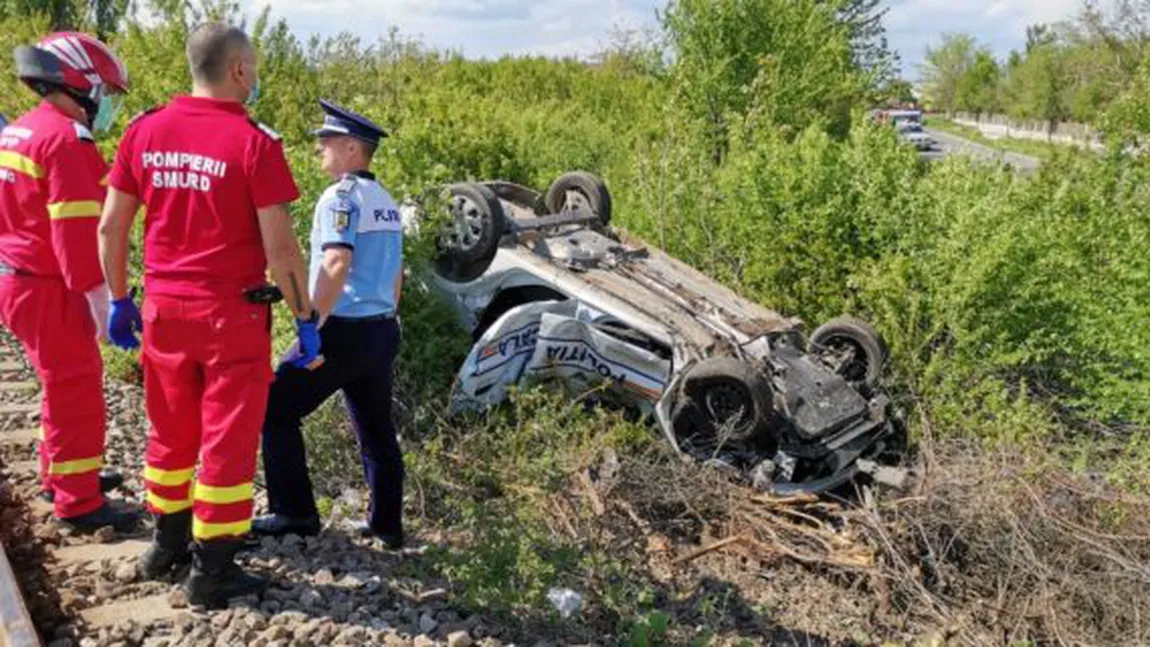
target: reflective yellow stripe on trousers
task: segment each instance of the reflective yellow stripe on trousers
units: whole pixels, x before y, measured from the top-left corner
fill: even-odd
[[[205,503],[213,505],[225,505],[239,503],[250,502],[254,493],[254,483],[250,482],[238,485],[222,487],[205,485],[197,482],[194,487],[194,498],[197,503]],[[207,540],[222,537],[244,535],[250,531],[252,522],[250,516],[242,521],[228,522],[212,522],[201,520],[197,515],[193,521],[193,535],[196,539]]]
[[[197,517],[193,519],[193,535],[195,539],[206,540],[214,539],[219,537],[244,535],[250,531],[252,523],[251,518],[238,522],[224,523],[218,523],[204,522]]]
[[[103,466],[103,462],[102,457],[89,458],[60,462],[51,462],[49,468],[49,473],[53,475],[76,475],[98,470]]]
[[[192,467],[180,470],[166,470],[150,466],[145,466],[144,475],[144,480],[163,486],[179,486],[190,482],[194,474],[194,468]]]
[[[198,501],[220,505],[243,502],[252,499],[254,492],[254,484],[250,482],[234,486],[222,487],[208,486],[197,482],[194,487],[194,498]]]
[[[164,514],[174,514],[192,508],[193,502],[191,498],[183,500],[175,500],[167,499],[149,491],[146,495],[146,502]]]

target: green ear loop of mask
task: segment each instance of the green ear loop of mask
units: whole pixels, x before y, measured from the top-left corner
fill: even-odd
[[[249,92],[248,96],[245,101],[245,104],[250,106],[255,103],[258,99],[260,94],[260,83],[258,77],[257,78],[256,83]]]

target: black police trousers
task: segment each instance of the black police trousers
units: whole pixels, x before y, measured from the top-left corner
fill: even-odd
[[[400,330],[394,318],[357,319],[330,317],[320,330],[323,365],[311,371],[284,364],[279,368],[271,388],[262,440],[263,459],[271,512],[297,518],[316,517],[317,510],[308,471],[301,427],[302,420],[338,390],[342,390],[357,434],[364,474],[371,492],[370,527],[380,534],[401,534],[404,467],[391,411],[395,359],[399,348]]]

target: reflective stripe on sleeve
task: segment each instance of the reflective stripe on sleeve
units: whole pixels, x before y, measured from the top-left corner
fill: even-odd
[[[103,466],[102,456],[61,462],[51,462],[49,468],[49,473],[53,475],[73,475],[82,474],[98,470]]]
[[[202,521],[197,517],[193,519],[193,536],[195,539],[206,540],[221,537],[246,535],[250,530],[252,523],[251,518],[238,522],[224,523],[214,523]]]
[[[194,496],[195,500],[207,503],[221,505],[243,502],[252,499],[254,492],[254,483],[248,483],[227,487],[208,486],[197,482],[194,487]]]
[[[76,218],[96,217],[100,216],[101,208],[101,203],[97,201],[71,201],[48,204],[47,207],[50,219],[54,220]]]
[[[32,177],[37,179],[41,179],[45,177],[45,173],[42,167],[37,163],[31,159],[18,153],[11,151],[0,151],[0,168],[6,168]]]
[[[192,478],[194,474],[194,469],[192,467],[180,470],[166,470],[150,466],[145,466],[144,475],[144,480],[163,486],[179,486],[188,483]]]

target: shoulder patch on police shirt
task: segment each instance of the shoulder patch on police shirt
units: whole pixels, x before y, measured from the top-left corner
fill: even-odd
[[[278,141],[282,140],[282,136],[276,131],[267,125],[249,118],[250,122],[266,135],[274,141]]]
[[[341,177],[339,182],[336,186],[336,194],[342,197],[348,196],[354,188],[357,182],[356,176],[350,174],[346,174]]]
[[[352,198],[341,196],[328,208],[330,222],[330,226],[336,231],[341,233],[347,230],[350,226],[351,214],[356,210],[356,206]]]
[[[77,122],[73,122],[74,130],[78,139],[94,143],[95,139],[89,129],[84,125]]]
[[[344,175],[334,187],[334,198],[329,204],[327,208],[330,227],[338,233],[346,231],[350,226],[352,212],[358,211],[358,206],[352,194],[356,184],[355,176]]]

